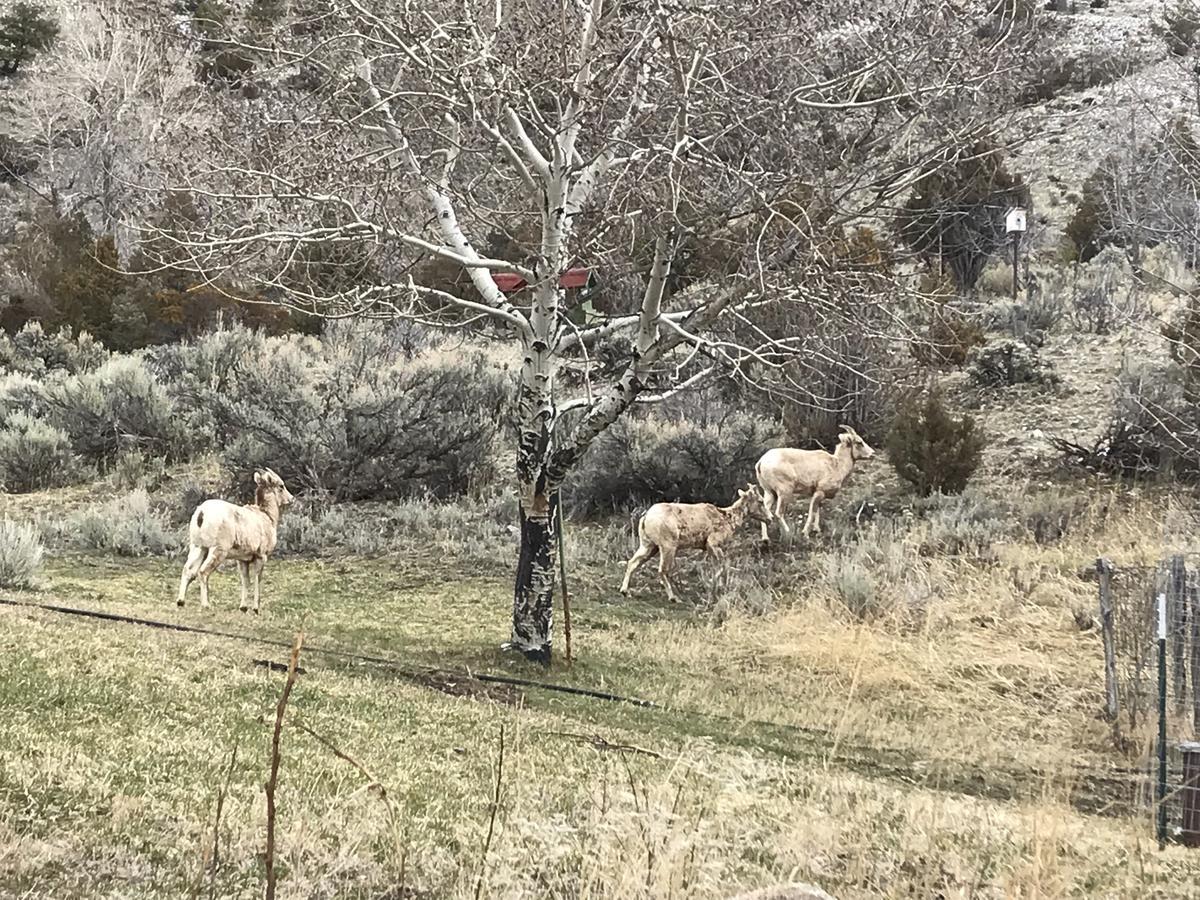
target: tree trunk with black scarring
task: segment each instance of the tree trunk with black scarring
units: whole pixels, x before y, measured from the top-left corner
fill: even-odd
[[[551,659],[556,550],[555,511],[557,497],[534,491],[529,507],[523,502],[519,508],[520,544],[514,591],[511,646],[532,661],[548,665]]]

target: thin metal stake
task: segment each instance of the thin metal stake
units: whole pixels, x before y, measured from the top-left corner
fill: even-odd
[[[1018,291],[1018,265],[1019,247],[1021,235],[1021,231],[1013,231],[1013,267],[1012,290],[1012,300],[1016,302]]]
[[[569,667],[573,664],[571,627],[569,595],[566,566],[565,567],[563,504],[561,491],[558,491],[556,506],[558,551],[560,567],[560,578],[562,586],[562,599],[566,656],[566,661]]]
[[[1167,597],[1165,592],[1158,594],[1158,711],[1159,715],[1158,758],[1159,765],[1157,795],[1157,838],[1160,851],[1165,846],[1167,834],[1167,814],[1166,801],[1168,778],[1167,763],[1167,673],[1166,650],[1167,626],[1166,605]]]

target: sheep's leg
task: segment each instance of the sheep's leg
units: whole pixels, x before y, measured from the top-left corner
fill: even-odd
[[[807,536],[812,532],[816,531],[819,520],[819,510],[824,498],[824,494],[819,491],[815,491],[810,501],[809,511],[805,526],[802,533]]]
[[[254,612],[257,616],[260,612],[260,593],[261,575],[266,561],[261,558],[257,558],[251,565],[251,570],[253,574]]]
[[[768,518],[772,517],[773,513],[773,506],[776,501],[776,495],[769,489],[763,488],[764,505]],[[769,543],[769,531],[767,521],[761,524],[761,539],[763,543]]]
[[[241,594],[240,610],[244,612],[248,610],[248,590],[250,578],[250,563],[238,560],[237,563]]]
[[[203,547],[192,546],[187,560],[184,565],[181,577],[179,593],[177,599],[177,604],[180,608],[184,605],[186,592],[190,584],[196,577],[204,556],[204,551]]]
[[[216,547],[212,547],[199,570],[201,608],[208,608],[208,578],[218,567],[225,557],[225,553]]]
[[[776,495],[775,508],[771,511],[773,518],[778,519],[783,534],[790,536],[791,530],[786,521],[784,514],[786,504],[790,498],[781,493]]]
[[[668,577],[668,572],[672,568],[675,554],[674,550],[660,549],[660,560],[659,569],[660,577],[666,589],[668,600],[673,603],[678,602]]]
[[[643,542],[639,546],[632,558],[628,561],[622,585],[619,591],[623,594],[627,594],[629,589],[629,584],[633,573],[648,559],[654,554],[657,548],[653,545],[649,545]]]

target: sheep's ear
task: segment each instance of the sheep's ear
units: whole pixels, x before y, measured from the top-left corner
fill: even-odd
[[[261,485],[263,481],[263,473],[260,471],[255,471],[254,476],[254,480],[256,484]]]

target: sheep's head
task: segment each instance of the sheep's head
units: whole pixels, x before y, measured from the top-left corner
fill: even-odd
[[[759,488],[752,484],[748,484],[746,488],[738,490],[738,497],[734,505],[743,507],[746,516],[758,522],[767,523],[771,521],[771,516],[766,507],[763,496]]]
[[[289,492],[280,476],[268,467],[255,472],[254,480],[257,486],[257,493],[260,498],[267,494],[272,494],[280,507],[287,506],[293,502],[294,496]]]
[[[856,431],[848,426],[842,426],[842,433],[838,441],[848,448],[854,461],[868,460],[875,456],[875,452]]]

